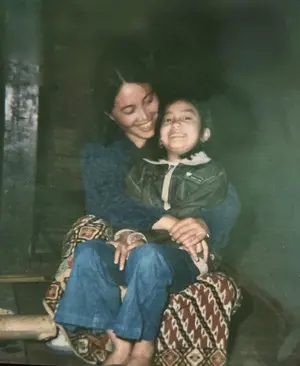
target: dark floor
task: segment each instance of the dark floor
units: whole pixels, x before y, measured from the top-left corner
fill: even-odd
[[[54,352],[42,342],[36,342],[26,341],[24,342],[17,342],[2,344],[0,351],[0,362],[36,365],[46,365],[77,366],[85,364],[79,359],[73,355],[58,354]],[[4,295],[1,307],[9,308],[21,314],[41,314],[45,313],[41,301],[45,293],[47,287],[47,283],[32,283],[26,284],[0,285],[1,291],[0,299]]]
[[[261,365],[274,366],[279,365],[276,361],[278,350],[282,342],[285,330],[285,323],[281,317],[273,308],[257,296],[253,296],[245,291],[243,307],[234,317],[232,324],[229,366],[257,366]],[[71,355],[61,354],[57,354],[41,342],[17,342],[2,344],[0,348],[0,363],[21,363],[35,365],[53,365],[76,366],[84,364],[81,360]],[[0,296],[1,302],[1,307],[9,308],[21,314],[40,314],[44,313],[41,301],[47,287],[47,283],[33,284],[0,284],[1,292]],[[296,350],[294,355],[280,365],[285,366],[299,366],[300,362],[296,358]]]

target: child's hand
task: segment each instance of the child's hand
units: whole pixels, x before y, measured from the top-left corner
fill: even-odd
[[[108,243],[114,246],[116,250],[115,249],[114,263],[119,265],[120,271],[124,270],[126,261],[127,260],[131,250],[145,243],[145,238],[142,233],[138,233],[127,231],[129,232],[124,232],[122,233],[117,241],[109,241]]]
[[[127,238],[127,247],[129,252],[133,249],[137,247],[138,246],[142,245],[146,243],[146,239],[144,235],[141,233],[138,232],[130,234]]]
[[[176,218],[172,216],[167,215],[165,216],[164,216],[153,225],[152,228],[154,230],[164,230],[169,231],[179,220]]]
[[[115,247],[114,264],[119,264],[119,269],[122,271],[124,269],[126,260],[127,260],[128,254],[127,242],[122,241],[118,240],[120,241],[108,241],[110,242],[107,242]]]

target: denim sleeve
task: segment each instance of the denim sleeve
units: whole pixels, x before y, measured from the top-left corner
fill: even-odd
[[[103,219],[107,221],[115,227],[124,228],[133,228],[139,230],[150,230],[155,222],[162,218],[163,212],[154,208],[148,207],[138,202],[126,195],[123,182],[129,168],[128,162],[128,158],[118,147],[104,147],[100,145],[88,145],[83,151],[81,156],[85,194],[86,209],[87,213]]]
[[[223,248],[228,244],[229,238],[230,233],[236,223],[241,211],[241,204],[237,193],[235,187],[231,184],[229,184],[227,196],[225,200],[220,204],[213,208],[208,210],[203,210],[201,214],[201,218],[205,221],[208,226],[210,230],[211,236],[211,245],[213,249],[219,248]]]

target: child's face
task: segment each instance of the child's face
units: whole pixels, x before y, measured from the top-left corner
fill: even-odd
[[[166,108],[160,132],[161,142],[168,152],[169,157],[175,158],[175,159],[191,150],[199,142],[201,135],[201,121],[199,113],[193,105],[183,100],[179,100],[172,104],[171,104]]]

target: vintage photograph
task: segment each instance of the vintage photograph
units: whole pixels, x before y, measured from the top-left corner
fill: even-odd
[[[0,0],[1,89],[0,126],[0,363],[32,365],[175,366],[300,366],[300,332],[299,193],[300,82],[300,4],[295,0],[204,0],[200,1],[90,0]]]

